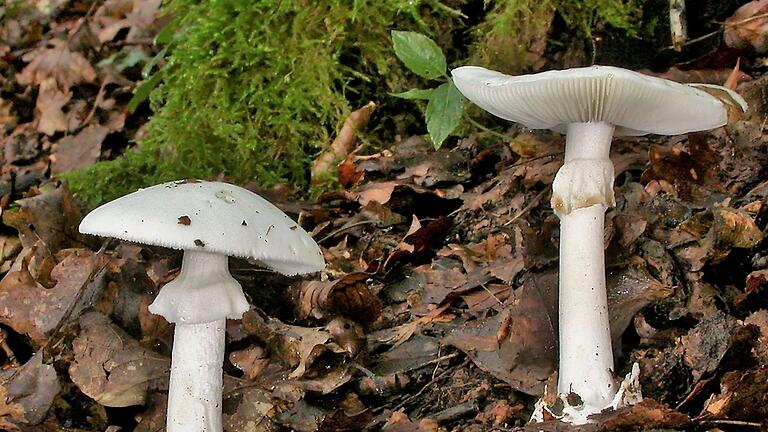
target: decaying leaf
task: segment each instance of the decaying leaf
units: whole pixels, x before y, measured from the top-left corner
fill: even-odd
[[[229,354],[229,359],[232,365],[243,371],[245,379],[254,380],[270,361],[267,353],[262,347],[255,345],[245,349],[233,351]]]
[[[104,282],[101,278],[92,277],[100,266],[98,257],[88,249],[64,250],[58,256],[59,262],[52,270],[51,279],[57,282],[53,288],[47,289],[34,280],[26,267],[9,273],[0,282],[0,322],[9,326],[19,333],[26,334],[37,344],[43,344],[50,332],[56,328],[76,301],[86,292],[91,296],[100,289]]]
[[[52,165],[51,169],[53,174],[59,174],[73,170],[86,167],[98,161],[101,151],[101,145],[109,132],[106,127],[98,126],[88,126],[76,135],[63,138],[57,142],[52,151]]]
[[[265,343],[272,354],[294,369],[290,374],[290,378],[298,378],[303,376],[307,370],[320,355],[327,350],[338,353],[346,352],[344,349],[331,341],[331,335],[329,331],[320,327],[304,327],[288,325],[274,318],[264,316],[256,310],[249,310],[243,317],[243,327],[251,334],[255,335]]]
[[[741,49],[750,47],[758,53],[764,53],[768,48],[768,19],[765,15],[768,11],[768,1],[764,0],[755,0],[745,4],[735,11],[732,16],[727,19],[724,35],[725,42],[728,46]]]
[[[70,377],[81,391],[104,406],[119,407],[145,404],[147,391],[155,380],[166,381],[170,363],[168,359],[144,348],[120,328],[114,325],[109,318],[98,312],[90,312],[80,318],[81,332],[73,342],[74,360],[69,369]]]
[[[250,386],[235,390],[229,390],[225,384],[223,399],[223,425],[225,431],[262,432],[271,432],[276,429],[272,422],[272,417],[277,413],[269,392],[263,389],[254,386]]]
[[[548,280],[530,278],[525,281],[523,287],[514,290],[507,302],[508,306],[509,322],[504,324],[509,328],[508,336],[501,341],[497,339],[499,328],[505,320],[506,315],[501,313],[489,318],[474,321],[454,330],[445,338],[444,343],[455,346],[466,353],[478,367],[510,385],[513,389],[533,395],[542,395],[544,383],[555,368],[557,319],[556,300],[553,290],[556,286],[556,274],[548,276]]]
[[[149,38],[157,31],[156,22],[160,7],[161,0],[108,0],[101,5],[95,13],[92,23],[92,28],[101,43],[113,40],[122,29],[129,29],[124,39],[130,43],[136,42],[142,38]]]
[[[726,373],[721,382],[721,394],[715,395],[706,402],[703,412],[708,416],[736,420],[758,422],[764,421],[768,416],[768,367],[764,366],[749,369],[745,371],[735,371]]]
[[[329,315],[339,315],[361,323],[369,323],[377,320],[381,314],[382,304],[378,297],[371,292],[366,282],[371,276],[366,273],[350,273],[335,281],[308,281],[300,283],[294,290],[294,301],[299,319],[305,319],[311,316],[316,319],[321,319]]]
[[[36,425],[43,421],[52,405],[55,398],[61,389],[54,366],[43,364],[42,355],[36,354],[25,364],[16,368],[0,371],[0,425],[5,421],[9,421],[13,424],[20,425]]]
[[[338,135],[331,145],[329,149],[323,152],[314,160],[311,171],[311,176],[313,184],[321,182],[327,178],[331,172],[335,162],[346,158],[354,148],[357,134],[366,127],[369,119],[376,107],[375,102],[369,102],[368,104],[350,113]]]
[[[54,39],[48,44],[51,46],[43,46],[26,54],[21,58],[29,64],[15,77],[20,85],[39,85],[48,78],[53,78],[60,89],[65,91],[74,85],[84,82],[90,83],[96,79],[96,73],[90,63],[82,54],[70,50],[67,40]]]
[[[72,94],[68,89],[60,90],[57,86],[56,82],[52,77],[41,81],[36,104],[36,126],[38,131],[47,135],[52,135],[60,131],[66,131],[70,129],[68,120],[66,115],[63,111],[63,107],[70,101]]]

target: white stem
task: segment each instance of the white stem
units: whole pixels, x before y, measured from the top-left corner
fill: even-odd
[[[577,179],[559,175],[561,180],[553,184],[553,196],[564,196],[563,188],[596,181],[606,183],[598,186],[585,184],[594,191],[600,191],[592,206],[589,200],[573,200],[568,212],[557,213],[561,217],[559,276],[559,340],[560,356],[558,393],[575,392],[583,400],[585,409],[597,412],[609,405],[616,392],[616,387],[611,372],[614,368],[607,305],[603,235],[605,210],[612,202],[613,169],[608,157],[614,126],[604,123],[579,123],[568,125],[564,167],[577,161],[588,169],[592,166],[601,166],[599,175],[586,175]],[[579,195],[578,191],[571,190],[567,193]]]
[[[221,319],[213,322],[198,324],[176,324],[173,348],[167,416],[167,432],[222,432],[222,367],[224,358],[225,332],[225,320]]]
[[[167,416],[167,432],[222,432],[222,371],[225,345],[224,332],[226,318],[239,319],[248,308],[248,303],[239,284],[229,273],[227,255],[187,250],[184,255],[180,274],[174,280],[163,287],[155,300],[149,307],[150,312],[160,315],[170,322],[176,323],[172,359]]]

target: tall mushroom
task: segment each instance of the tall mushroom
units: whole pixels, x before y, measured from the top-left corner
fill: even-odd
[[[685,85],[614,67],[596,66],[520,76],[511,76],[479,67],[467,66],[452,70],[453,81],[462,94],[477,105],[496,116],[536,129],[552,129],[566,133],[564,164],[553,181],[551,205],[561,221],[559,273],[559,394],[576,393],[584,403],[572,419],[577,422],[611,405],[618,389],[613,377],[614,366],[606,298],[603,234],[605,210],[615,204],[613,191],[614,169],[608,154],[613,135],[635,136],[649,134],[673,135],[716,128],[726,124],[728,107],[722,100],[693,85]],[[747,105],[739,95],[721,87],[705,86],[709,92],[721,91],[744,111]]]
[[[175,279],[163,287],[149,310],[175,324],[166,429],[170,432],[220,432],[222,428],[222,367],[224,359],[225,319],[240,319],[249,306],[240,285],[229,273],[228,256],[256,259],[273,270],[287,275],[304,274],[320,271],[326,265],[319,247],[307,233],[279,209],[261,197],[243,188],[224,183],[187,180],[162,184],[137,191],[95,209],[84,218],[79,229],[83,233],[184,250],[181,271]]]

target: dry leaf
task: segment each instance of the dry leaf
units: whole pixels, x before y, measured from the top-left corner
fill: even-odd
[[[56,175],[73,170],[86,167],[98,161],[101,151],[101,144],[110,131],[106,127],[98,126],[90,126],[81,131],[76,135],[63,138],[56,143],[53,148],[51,158],[52,162],[51,173]]]
[[[52,78],[61,90],[65,91],[74,85],[84,82],[89,83],[94,82],[96,78],[96,73],[88,60],[81,54],[70,50],[66,41],[55,39],[49,42],[50,47],[43,46],[24,55],[22,59],[29,63],[16,77],[19,85],[40,85],[47,79]]]
[[[101,5],[94,15],[91,25],[100,42],[104,43],[113,40],[122,29],[129,29],[125,37],[125,42],[132,43],[144,38],[150,38],[156,31],[156,23],[160,8],[161,0],[108,0]]]
[[[229,359],[232,364],[243,372],[245,378],[252,380],[256,378],[260,373],[269,363],[269,357],[267,352],[262,347],[255,345],[245,349],[234,351],[229,354]]]
[[[35,109],[36,113],[36,126],[39,131],[47,135],[52,135],[60,131],[65,131],[69,130],[69,123],[66,114],[61,110],[71,99],[72,93],[68,90],[60,90],[53,78],[47,78],[41,82]]]
[[[42,356],[38,352],[27,363],[20,367],[0,371],[0,426],[5,416],[10,417],[11,422],[21,425],[36,425],[44,420],[55,398],[61,389],[57,374],[53,367],[42,363]],[[11,381],[6,381],[9,377]]]
[[[33,279],[26,267],[9,273],[0,282],[0,322],[9,326],[19,333],[26,334],[39,345],[45,342],[49,333],[56,328],[83,290],[90,291],[86,284],[92,281],[92,275],[97,268],[98,262],[96,255],[88,249],[64,251],[65,257],[56,265],[51,273],[51,278],[57,282],[53,288],[46,289]],[[104,281],[98,280],[93,286]]]
[[[170,364],[170,360],[143,348],[137,342],[121,329],[113,324],[107,317],[98,312],[91,312],[80,317],[81,332],[73,342],[74,361],[69,368],[70,377],[81,391],[102,405],[110,407],[121,407],[144,404],[148,388],[153,380],[166,380]]]
[[[365,128],[376,106],[375,102],[369,102],[367,105],[352,112],[345,121],[343,126],[339,134],[328,149],[323,152],[314,160],[311,171],[312,184],[316,184],[325,180],[331,172],[336,161],[347,157],[354,148],[357,133]]]
[[[724,34],[725,42],[727,46],[740,49],[750,48],[754,49],[757,53],[765,53],[768,49],[768,19],[765,15],[768,11],[768,0],[755,0],[745,4],[736,10],[731,17],[726,20],[726,26]]]

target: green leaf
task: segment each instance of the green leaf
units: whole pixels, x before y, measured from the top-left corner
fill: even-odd
[[[433,93],[434,89],[412,89],[405,92],[395,93],[390,93],[390,95],[395,97],[412,100],[416,99],[425,100],[429,100]]]
[[[426,118],[427,130],[435,148],[438,149],[446,139],[460,123],[464,109],[464,97],[458,90],[451,80],[441,85],[434,90],[426,108]]]
[[[445,74],[447,66],[445,57],[440,48],[433,40],[422,34],[414,32],[404,31],[391,31],[394,50],[397,57],[412,71],[423,78],[434,79]]]
[[[153,68],[164,58],[167,52],[167,47],[165,47],[157,53],[142,69],[141,73],[144,80],[149,79],[151,73]]]
[[[161,70],[137,86],[128,105],[128,111],[131,113],[143,102],[148,98],[151,92],[162,80],[163,70]]]

